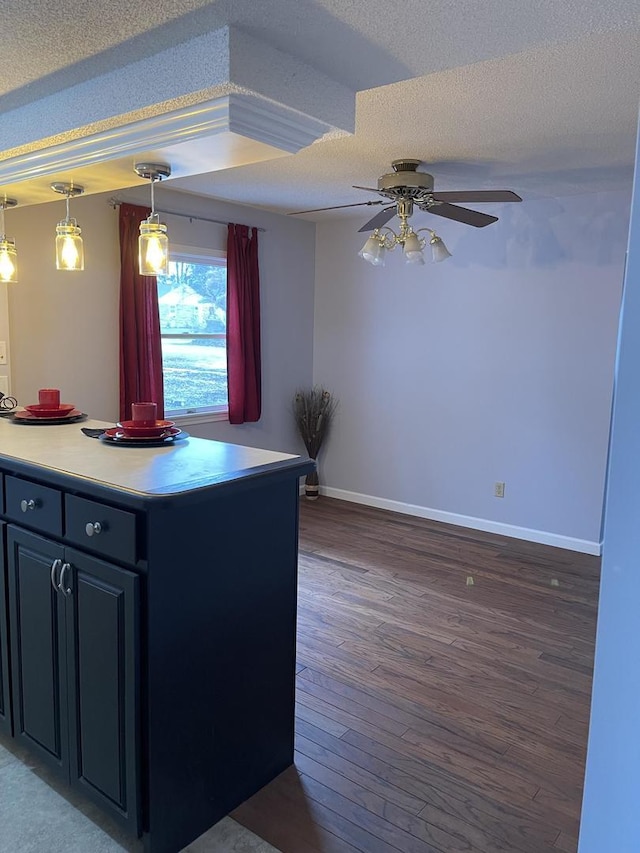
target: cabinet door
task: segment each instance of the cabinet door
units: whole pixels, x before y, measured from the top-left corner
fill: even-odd
[[[43,760],[66,771],[68,748],[68,720],[64,630],[64,598],[54,587],[51,579],[53,562],[63,558],[62,547],[34,534],[9,526],[7,540],[9,587],[9,615],[11,650],[11,672],[14,736],[35,749]]]
[[[8,643],[7,620],[7,581],[5,561],[5,547],[6,527],[5,523],[0,523],[0,732],[8,735],[12,735],[9,684]]]
[[[70,730],[70,764],[71,780],[134,832],[139,833],[138,759],[139,747],[139,601],[139,579],[137,575],[68,548],[65,552],[66,566],[61,585],[66,596],[67,648],[67,664],[70,694],[69,716]]]

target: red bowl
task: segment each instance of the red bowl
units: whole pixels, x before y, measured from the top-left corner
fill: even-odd
[[[157,420],[154,425],[141,425],[139,421],[128,420],[118,423],[118,427],[120,427],[125,434],[134,437],[159,437],[167,430],[174,426],[174,422],[167,420]]]
[[[53,407],[47,404],[37,404],[25,406],[25,410],[38,417],[64,417],[74,410],[74,405],[61,403],[58,407]]]

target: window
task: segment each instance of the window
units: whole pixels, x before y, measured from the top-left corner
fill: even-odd
[[[164,382],[165,414],[171,416],[206,413],[226,413],[228,409],[226,346],[226,257],[223,253],[194,251],[172,248],[168,274],[157,276]]]

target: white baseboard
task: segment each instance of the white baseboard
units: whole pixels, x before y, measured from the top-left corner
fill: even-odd
[[[503,523],[458,514],[352,492],[335,488],[320,486],[320,494],[329,497],[419,517],[506,536],[598,556],[601,554],[601,543],[569,537],[544,531],[525,528]]]

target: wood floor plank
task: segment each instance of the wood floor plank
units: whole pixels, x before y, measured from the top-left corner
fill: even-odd
[[[296,764],[235,811],[233,817],[286,853],[576,853],[590,700],[600,559],[502,536],[324,498],[314,503],[301,503],[300,528],[296,739]]]
[[[577,838],[571,837],[565,833],[561,833],[554,846],[556,850],[561,851],[561,853],[576,853],[578,845],[578,841]]]

